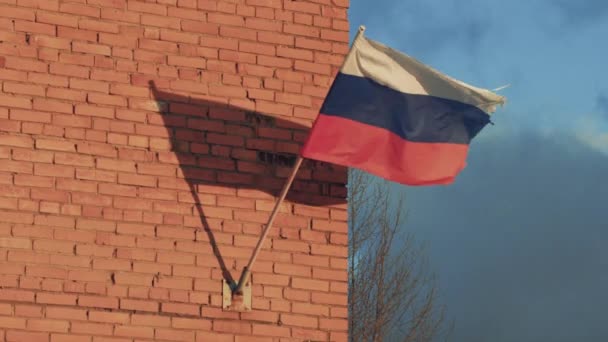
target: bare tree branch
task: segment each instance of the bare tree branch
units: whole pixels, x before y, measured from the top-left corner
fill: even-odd
[[[440,338],[444,332],[444,308],[439,306],[435,278],[429,275],[427,263],[422,249],[415,244],[412,235],[403,230],[403,222],[406,215],[404,198],[391,192],[387,183],[376,180],[357,170],[351,170],[349,177],[349,196],[350,200],[349,217],[350,228],[349,251],[349,310],[350,318],[349,331],[350,341],[380,341],[427,342]]]

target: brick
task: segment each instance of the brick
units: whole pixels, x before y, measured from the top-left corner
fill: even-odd
[[[328,333],[324,331],[319,330],[315,330],[300,328],[292,328],[292,336],[300,339],[311,340],[327,340],[328,336],[327,338]],[[345,340],[345,338],[343,339],[336,339],[332,337],[330,341],[336,341]]]
[[[45,34],[54,36],[56,32],[56,26],[54,25],[39,23],[31,22],[29,21],[15,20],[15,30],[25,32],[32,33]]]
[[[168,59],[168,64],[171,65],[188,67],[205,69],[206,63],[205,59],[201,58],[190,57],[176,56],[169,56]]]
[[[279,320],[279,314],[275,312],[271,312],[254,310],[253,311],[247,312],[242,312],[241,316],[243,320],[263,322],[274,323],[276,324]]]
[[[53,124],[56,125],[72,127],[87,128],[91,128],[91,118],[75,115],[53,114]]]
[[[347,257],[348,250],[346,246],[325,245],[315,244],[311,244],[311,253],[314,255],[324,255],[342,257]]]
[[[219,30],[219,24],[198,21],[188,20],[181,20],[181,28],[183,31],[199,33],[206,34],[214,35],[218,34]]]
[[[110,94],[122,95],[123,96],[146,97],[146,99],[149,95],[150,91],[148,88],[129,85],[123,84],[111,84],[110,89]]]
[[[127,310],[132,310],[148,312],[159,312],[159,303],[155,301],[134,300],[128,299],[121,299],[120,304],[120,308]]]
[[[107,233],[97,232],[96,244],[115,246],[124,247],[131,247],[135,246],[135,237],[127,236],[123,236]]]
[[[226,14],[215,12],[210,12],[207,16],[208,22],[223,25],[240,26],[244,26],[244,18],[240,16]]]
[[[320,31],[318,28],[308,25],[302,25],[286,23],[284,25],[283,32],[296,35],[317,38],[320,36]]]
[[[0,263],[0,267],[2,268],[2,273],[6,275],[22,275],[25,273],[25,269],[23,265],[18,265],[11,263]],[[7,309],[3,306],[5,305],[0,305],[0,311],[2,311],[2,309]]]
[[[121,234],[130,235],[151,236],[155,236],[155,227],[152,225],[137,224],[123,223],[118,223],[117,228],[117,233]]]
[[[98,7],[88,6],[76,3],[64,3],[60,5],[60,12],[65,13],[69,13],[84,16],[94,17],[96,18],[100,17],[100,10]]]
[[[28,136],[24,136],[6,135],[0,134],[0,145],[6,146],[10,146],[19,147],[29,148],[33,147],[34,142],[32,138]]]
[[[101,8],[101,18],[124,22],[133,23],[139,23],[141,14],[137,13],[129,12],[121,9],[111,8]]]
[[[76,245],[76,255],[92,255],[102,257],[111,257],[114,253],[114,248],[105,246],[87,245]]]
[[[12,18],[25,19],[23,20],[34,21],[35,19],[35,12],[25,8],[14,7],[10,7],[2,5],[0,13],[0,17]]]
[[[31,109],[32,107],[32,101],[30,98],[18,96],[10,95],[4,95],[0,94],[0,103],[7,107],[13,107],[18,108]]]
[[[134,162],[117,160],[102,158],[97,158],[97,167],[101,169],[109,170],[113,170],[127,172],[136,172],[136,166]]]
[[[113,331],[113,326],[109,324],[87,323],[75,322],[71,322],[71,328],[70,332],[77,334],[90,334],[99,336],[100,335],[112,335]]]
[[[88,67],[75,65],[71,65],[56,63],[50,63],[50,73],[59,75],[76,77],[81,78],[88,78],[90,70]]]
[[[345,222],[337,221],[330,221],[315,219],[313,219],[312,228],[315,230],[321,231],[338,232],[345,232],[346,228],[346,224]]]
[[[46,240],[35,240],[33,244],[33,249],[38,250],[51,252],[55,252],[67,254],[73,254],[74,244],[71,242],[64,241]]]
[[[90,93],[87,98],[89,103],[102,105],[106,105],[120,107],[127,107],[127,102],[125,98],[120,96],[108,95],[104,94]]]
[[[320,243],[327,243],[328,241],[327,233],[308,230],[303,230],[301,231],[300,232],[300,236],[301,240]]]
[[[168,16],[173,17],[177,17],[187,19],[197,20],[201,19],[201,12],[195,9],[196,7],[196,0],[185,0],[192,2],[191,6],[187,6],[184,4],[184,0],[180,0],[180,4],[177,5],[180,7],[168,7]],[[191,7],[193,8],[184,8],[186,7]]]
[[[347,306],[347,298],[346,294],[326,293],[312,292],[312,303],[325,304],[333,305],[338,306]]]
[[[0,67],[0,79],[5,80],[21,81],[27,78],[27,73],[23,71],[4,69],[4,67]],[[2,62],[5,63],[5,59],[3,59]],[[42,74],[37,74],[40,75]]]
[[[310,300],[310,291],[292,289],[290,288],[285,288],[284,291],[284,295],[285,299],[296,301],[309,302]]]
[[[68,141],[62,140],[37,139],[36,139],[35,147],[38,149],[59,151],[76,152],[76,145],[73,143]]]
[[[10,119],[13,120],[25,121],[45,123],[51,123],[51,114],[46,112],[36,111],[24,110],[12,109],[10,113]]]
[[[26,320],[22,318],[10,317],[0,317],[0,328],[19,329],[25,329],[26,324]]]
[[[297,278],[293,278],[292,281],[291,286],[296,289],[303,289],[321,291],[329,291],[329,283],[328,281],[312,279]]]
[[[93,307],[105,308],[112,309],[118,309],[118,298],[106,297],[86,296],[80,295],[78,298],[78,306]]]
[[[54,160],[56,164],[69,165],[88,167],[92,167],[94,165],[94,161],[93,157],[84,155],[73,154],[69,153],[55,153]],[[84,181],[79,183],[84,184]]]
[[[118,182],[121,184],[135,185],[153,187],[156,185],[156,178],[151,176],[138,175],[128,174],[118,173]]]
[[[286,327],[282,327],[271,325],[253,324],[253,329],[252,331],[253,335],[265,336],[282,337],[290,337],[290,329]]]
[[[249,323],[240,322],[236,321],[226,321],[216,320],[213,324],[213,331],[232,333],[237,334],[252,334],[252,325]]]
[[[30,72],[27,76],[28,81],[32,82],[32,83],[49,85],[65,87],[68,85],[68,78],[63,76],[56,76],[45,73],[40,73]],[[26,107],[31,109],[31,106]]]
[[[231,342],[234,340],[234,336],[230,334],[222,334],[212,333],[208,331],[198,331],[196,337],[196,342],[200,342],[209,341],[207,340],[211,339],[214,341],[221,342]]]
[[[133,314],[131,317],[131,324],[136,325],[144,326],[159,327],[167,327],[171,326],[171,317],[166,317],[153,315],[143,314]]]
[[[148,286],[152,285],[153,277],[152,275],[141,274],[122,272],[118,272],[114,274],[114,281],[118,284],[135,285],[144,286]]]
[[[122,326],[116,326],[115,328],[114,335],[119,336],[131,337],[140,338],[153,338],[154,334],[154,329],[149,327],[144,327]]]
[[[29,249],[32,249],[32,244],[31,240],[27,239],[20,238],[6,237],[0,237],[0,247],[5,248]]]
[[[252,29],[265,31],[280,32],[282,29],[282,23],[277,21],[257,18],[251,17],[247,17],[245,22],[245,26]]]
[[[51,336],[50,342],[91,342],[91,336],[77,335],[70,335],[54,333]]]
[[[129,75],[125,73],[118,72],[113,70],[109,70],[93,69],[91,73],[91,79],[96,80],[112,82],[129,83]]]
[[[82,29],[94,31],[98,31],[110,33],[119,33],[119,25],[113,23],[96,20],[90,19],[81,19],[78,23],[78,27]]]
[[[84,80],[74,79],[70,79],[70,88],[92,91],[107,93],[109,92],[109,84],[104,81]]]
[[[195,265],[195,256],[191,254],[187,253],[171,252],[158,252],[157,261],[164,263],[173,263],[183,265]]]
[[[189,315],[196,316],[200,316],[200,305],[190,304],[167,303],[161,303],[161,312],[168,313],[173,313]]]
[[[130,319],[130,315],[127,313],[116,312],[100,311],[93,311],[93,310],[88,313],[89,320],[95,322],[109,323],[120,324],[124,324],[128,323]]]
[[[144,187],[138,189],[138,196],[143,198],[163,200],[172,201],[177,201],[177,195],[175,191],[170,190],[166,190],[155,188],[142,188]]]
[[[44,304],[65,305],[76,305],[77,297],[76,295],[68,294],[44,293],[38,293],[36,297],[36,302]]]
[[[48,265],[42,266],[28,265],[26,268],[26,274],[29,276],[45,278],[49,278],[66,279],[68,274],[68,272],[64,269],[52,267],[46,266]]]
[[[34,174],[38,176],[45,176],[70,178],[74,178],[74,169],[73,167],[57,165],[41,164],[34,164]]]
[[[171,326],[174,328],[181,329],[204,330],[211,330],[212,325],[211,321],[209,321],[198,319],[186,318],[176,317],[172,317],[171,322]]]
[[[95,155],[113,158],[117,157],[117,152],[115,147],[110,145],[93,143],[88,142],[84,143],[79,142],[77,145],[77,152],[84,154]]]
[[[6,332],[6,342],[21,342],[25,341],[30,342],[49,342],[49,334],[44,332],[34,332],[18,331],[10,330]]]
[[[136,197],[137,193],[137,188],[132,186],[123,185],[115,184],[99,184],[98,190],[100,194],[114,195],[132,197]]]
[[[78,309],[61,307],[47,306],[45,310],[45,316],[48,318],[64,319],[71,320],[87,320],[87,311],[82,309]]]
[[[292,310],[294,313],[298,313],[310,315],[323,316],[329,316],[329,306],[325,305],[314,304],[294,302],[292,306]]]
[[[60,320],[38,319],[29,319],[27,323],[27,329],[37,331],[60,332],[67,332],[71,324],[67,321]]]
[[[97,32],[85,30],[71,28],[62,26],[58,26],[57,35],[63,39],[76,40],[82,41],[97,42]],[[75,56],[72,58],[77,58],[81,60],[84,59],[92,59],[92,56],[86,57],[81,56],[77,57]]]
[[[131,262],[127,260],[105,259],[93,259],[93,269],[106,270],[116,270],[127,271],[131,270]]]
[[[78,27],[78,18],[73,16],[61,15],[56,13],[43,11],[36,11],[36,21],[42,23],[57,25],[67,26],[72,27]]]
[[[181,331],[169,329],[156,329],[155,334],[155,338],[171,341],[183,341],[185,342],[194,341],[195,335],[195,331]]]
[[[291,326],[303,327],[308,328],[317,328],[319,325],[319,321],[317,317],[314,317],[301,315],[285,314],[281,314],[281,322],[286,325]]]
[[[141,17],[141,23],[144,25],[165,28],[169,28],[177,30],[180,30],[181,24],[180,19],[148,14],[142,14]]]
[[[293,59],[299,59],[303,60],[312,61],[313,59],[313,52],[309,50],[296,48],[292,48],[283,46],[279,46],[277,49],[277,56],[282,57]]]
[[[193,289],[193,282],[192,278],[174,277],[168,277],[160,276],[155,283],[155,287],[175,289],[189,290]]]
[[[0,211],[0,217],[2,217],[2,221],[5,222],[15,223],[32,224],[34,219],[32,214],[20,213],[12,212]]]
[[[163,5],[157,4],[148,3],[139,1],[130,1],[127,6],[128,10],[138,12],[148,13],[162,15],[167,15],[167,7]]]
[[[34,302],[34,292],[20,290],[6,289],[0,289],[0,300],[6,301],[29,302]]]
[[[295,41],[293,36],[289,35],[272,32],[260,31],[258,34],[258,39],[260,42],[281,45],[293,46]]]
[[[20,132],[21,130],[21,122],[17,121],[13,121],[2,119],[0,119],[0,131],[11,132]],[[8,113],[8,111],[5,112]],[[25,132],[25,127],[24,130]]]
[[[332,47],[330,42],[301,37],[296,37],[295,42],[295,46],[298,48],[313,50],[324,51],[326,52],[331,51]]]
[[[135,48],[137,47],[137,37],[123,34],[99,33],[99,43],[110,46],[114,47]],[[113,62],[111,59],[107,59],[107,67],[112,68],[113,66]],[[106,65],[98,65],[101,67],[106,67]]]
[[[45,92],[45,88],[41,86],[37,85],[27,84],[12,82],[4,82],[4,91],[6,92],[19,94],[39,96],[44,96]]]
[[[169,41],[174,42],[181,43],[194,44],[198,44],[199,36],[196,34],[187,33],[170,30],[164,29],[160,29],[160,36],[161,40]]]

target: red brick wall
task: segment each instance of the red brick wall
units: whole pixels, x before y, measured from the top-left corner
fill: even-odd
[[[103,342],[152,341],[322,341],[346,339],[347,243],[345,169],[306,161],[253,271],[253,312],[245,313],[222,311],[221,280],[237,278],[246,263],[277,194],[348,47],[347,0],[145,0],[0,0],[0,341]]]

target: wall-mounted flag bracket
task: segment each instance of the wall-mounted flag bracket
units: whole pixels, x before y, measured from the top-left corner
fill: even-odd
[[[222,281],[222,306],[225,311],[247,312],[252,310],[252,297],[251,284],[249,283],[245,284],[242,288],[242,292],[238,294],[234,291],[236,287],[236,284],[231,284],[223,278]]]

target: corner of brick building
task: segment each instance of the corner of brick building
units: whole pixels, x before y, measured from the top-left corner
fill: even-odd
[[[190,341],[347,341],[347,240],[346,169],[306,160],[255,266],[252,274],[253,311],[241,313],[222,310],[222,279],[236,280],[248,259],[298,151],[349,48],[348,0],[145,0],[1,0],[0,5],[0,341],[97,342]]]

